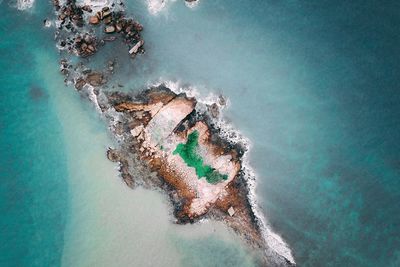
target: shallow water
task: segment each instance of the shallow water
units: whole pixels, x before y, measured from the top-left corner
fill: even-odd
[[[249,2],[203,1],[191,11],[178,1],[171,3],[156,16],[139,16],[145,27],[146,55],[138,59],[139,64],[131,66],[132,77],[139,83],[162,78],[176,80],[195,86],[204,95],[211,91],[221,92],[229,98],[231,105],[225,117],[252,140],[251,163],[259,177],[258,194],[268,219],[275,230],[285,238],[293,249],[296,261],[303,266],[396,266],[399,262],[400,229],[399,190],[399,132],[400,99],[397,90],[399,79],[399,6],[398,2],[356,1],[339,3],[303,1],[255,1]],[[129,1],[131,10],[141,10],[146,7],[139,2]]]
[[[7,41],[2,43],[3,85],[1,128],[2,140],[1,172],[3,181],[1,189],[2,226],[1,231],[2,242],[0,254],[1,266],[108,266],[112,265],[157,266],[184,266],[194,258],[193,265],[226,265],[228,260],[235,266],[253,266],[252,254],[245,251],[239,240],[221,224],[209,222],[189,228],[174,225],[168,199],[160,193],[143,190],[130,190],[121,180],[114,164],[106,159],[105,150],[113,143],[104,123],[90,103],[80,98],[72,89],[63,85],[63,78],[58,72],[58,57],[50,30],[42,28],[42,19],[52,10],[42,6],[36,6],[26,14],[6,6],[8,16],[3,16],[1,21],[2,31]],[[11,19],[19,19],[20,23],[14,24],[14,31],[6,30]],[[208,244],[216,244],[213,250],[207,250]]]
[[[252,260],[237,243],[237,239],[223,227],[210,223],[201,226],[198,231],[202,228],[209,229],[207,233],[194,238],[186,238],[180,234],[181,229],[172,224],[172,212],[165,195],[141,189],[132,190],[127,187],[118,176],[117,166],[106,158],[106,150],[112,143],[105,125],[90,103],[81,99],[72,89],[62,86],[62,78],[54,75],[46,75],[45,81],[48,86],[56,86],[57,90],[52,93],[52,101],[56,104],[58,117],[63,124],[69,173],[70,201],[70,214],[67,223],[62,261],[63,266],[108,266],[112,265],[123,266],[131,265],[136,266],[185,266],[185,260],[181,256],[178,239],[188,243],[210,239],[219,244],[221,249],[227,251],[216,258],[206,259],[214,266],[224,264],[227,260],[225,254],[231,256],[236,253],[235,257],[236,267],[245,264],[252,264]],[[42,70],[45,75],[54,72],[54,66],[48,65]],[[40,55],[38,61],[46,62],[44,55]],[[218,236],[211,231],[219,227]],[[204,258],[199,258],[201,265],[205,265]],[[187,255],[192,255],[195,251],[189,251]],[[208,245],[204,243],[199,248]],[[225,237],[225,241],[220,238]]]
[[[160,79],[176,80],[196,87],[202,95],[219,91],[229,98],[230,108],[225,112],[226,120],[233,124],[253,142],[250,158],[258,178],[258,198],[272,227],[291,245],[297,263],[301,266],[396,266],[400,264],[399,155],[400,99],[397,90],[400,74],[399,6],[397,2],[356,1],[339,3],[304,1],[203,1],[194,9],[189,9],[180,1],[169,1],[165,9],[155,15],[148,12],[146,1],[130,1],[126,6],[145,27],[144,34],[146,54],[128,62],[124,45],[118,51],[107,45],[103,48],[109,54],[104,58],[95,57],[90,64],[98,68],[115,55],[120,58],[115,81],[135,90]],[[58,57],[52,38],[52,29],[42,29],[42,20],[52,14],[49,3],[35,3],[34,8],[21,13],[0,0],[3,14],[0,19],[1,81],[0,151],[1,201],[0,240],[0,266],[87,266],[91,265],[184,266],[250,266],[254,264],[251,253],[243,249],[235,237],[219,224],[207,223],[202,225],[180,226],[172,224],[168,201],[162,194],[141,189],[131,191],[126,187],[118,176],[115,165],[106,159],[105,152],[112,142],[104,123],[90,104],[84,101],[70,88],[64,87],[57,66]]]

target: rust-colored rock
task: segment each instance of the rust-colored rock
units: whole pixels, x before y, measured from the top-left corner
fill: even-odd
[[[100,21],[98,17],[96,16],[91,16],[89,19],[89,23],[93,25],[96,25],[100,23]]]

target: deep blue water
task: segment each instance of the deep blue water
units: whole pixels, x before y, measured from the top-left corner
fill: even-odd
[[[128,7],[144,24],[147,53],[120,72],[139,86],[160,76],[206,87],[200,92],[219,91],[229,98],[232,104],[226,115],[253,143],[251,162],[257,173],[260,183],[258,193],[269,222],[291,247],[299,266],[400,266],[400,102],[400,4],[396,1],[203,1],[197,9],[190,11],[179,1],[169,7],[168,15],[149,16],[143,1],[129,1]],[[36,3],[34,13],[18,12],[3,2],[0,23],[1,86],[0,111],[0,174],[1,178],[0,205],[0,266],[58,266],[62,254],[64,227],[68,210],[66,175],[62,131],[48,98],[48,89],[43,85],[32,55],[38,49],[46,50],[56,59],[51,33],[44,31],[41,22],[51,9],[48,2]],[[199,249],[208,254],[204,245],[189,243],[187,250]],[[193,258],[193,264],[202,264],[201,259]]]

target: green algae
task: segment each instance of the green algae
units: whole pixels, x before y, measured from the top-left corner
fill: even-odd
[[[190,167],[195,168],[196,174],[199,179],[205,177],[207,181],[212,184],[215,184],[223,180],[227,180],[228,176],[220,173],[209,165],[204,165],[203,160],[199,154],[198,156],[197,149],[199,145],[198,142],[199,134],[197,130],[189,134],[187,141],[184,145],[183,143],[177,145],[176,149],[173,152],[174,155],[179,154],[186,164]]]

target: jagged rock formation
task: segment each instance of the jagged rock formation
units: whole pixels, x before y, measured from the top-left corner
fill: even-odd
[[[162,85],[145,91],[135,96],[119,92],[108,93],[103,96],[98,97],[98,102],[102,110],[111,121],[113,131],[121,142],[119,148],[108,150],[108,158],[113,161],[119,161],[121,174],[128,186],[133,187],[137,184],[144,184],[151,187],[157,186],[167,192],[174,206],[174,214],[178,223],[192,223],[204,218],[211,218],[223,221],[240,235],[252,247],[264,252],[268,251],[267,256],[275,254],[268,247],[262,233],[258,219],[254,214],[248,199],[249,188],[242,174],[242,157],[245,149],[240,145],[232,143],[222,138],[207,112],[200,112],[196,110],[196,99],[188,97],[184,94],[176,94]],[[137,176],[131,172],[140,164],[144,164],[149,171],[155,173],[157,178]],[[194,145],[193,151],[184,147],[189,144],[191,138]],[[262,266],[266,264],[270,259],[264,255]],[[207,173],[214,177],[220,175],[218,179],[208,179]],[[182,154],[177,153],[179,149],[188,149]],[[282,264],[286,265],[288,261],[281,257]],[[195,152],[195,156],[184,154]],[[201,161],[194,163],[190,161]]]

